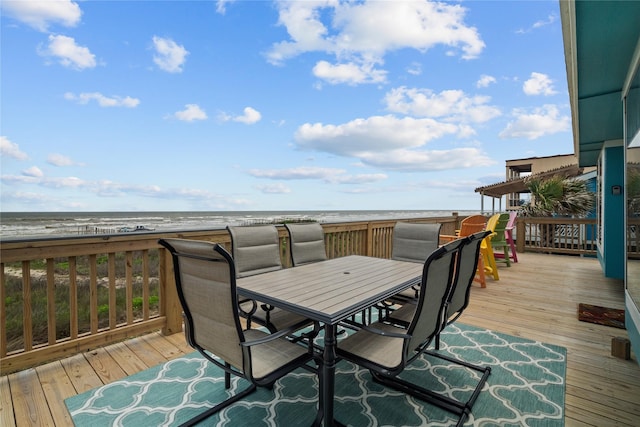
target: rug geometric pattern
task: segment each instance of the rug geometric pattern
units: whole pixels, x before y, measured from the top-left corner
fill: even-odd
[[[464,426],[564,426],[566,350],[560,347],[456,323],[445,329],[441,342],[441,352],[473,363],[492,366],[492,371]],[[233,379],[231,390],[224,390],[222,371],[195,352],[66,400],[66,404],[76,426],[171,426],[178,425],[248,385],[245,380]],[[392,390],[373,382],[368,372],[347,361],[340,361],[337,366],[335,390],[335,415],[337,420],[351,426],[449,426],[456,416],[434,406]],[[271,390],[260,388],[252,394],[201,423],[207,426],[267,425],[271,426],[310,425],[316,414],[318,385],[316,376],[305,370],[299,369],[279,380]],[[460,399],[472,392],[477,373],[426,354],[413,363],[401,376],[422,386]]]

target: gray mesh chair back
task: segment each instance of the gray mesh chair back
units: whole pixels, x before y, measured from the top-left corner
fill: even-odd
[[[439,239],[441,224],[425,224],[402,222],[397,222],[394,228],[392,243],[392,259],[404,261],[424,263],[431,253],[437,249],[439,245]]]
[[[271,387],[275,381],[298,367],[312,368],[305,365],[315,356],[304,347],[290,342],[283,336],[292,331],[282,331],[273,335],[254,329],[243,331],[239,319],[234,262],[226,250],[218,244],[203,241],[180,239],[163,239],[158,242],[170,252],[172,256],[177,292],[183,309],[187,342],[209,361],[222,369],[225,377],[225,387],[230,389],[230,376],[235,375],[249,380],[249,386],[183,424],[187,426],[195,425],[215,413],[255,391],[258,386]]]
[[[420,263],[424,263],[431,253],[435,251],[439,246],[439,240],[441,225],[436,223],[430,224],[426,224],[402,222],[397,222],[394,228],[392,242],[392,259],[396,260]],[[391,298],[391,302],[403,304],[407,302],[415,302],[418,297],[419,289],[419,284],[416,284]],[[379,317],[391,315],[387,305],[378,305]]]
[[[231,237],[233,258],[236,268],[236,277],[240,278],[282,269],[280,254],[280,246],[277,228],[273,225],[264,225],[262,226],[253,226],[227,227]],[[296,326],[300,328],[307,326],[311,321],[301,316],[260,302],[245,299],[240,302],[241,314],[246,318],[248,327],[254,322],[266,327],[272,332]]]
[[[443,319],[445,307],[450,291],[455,262],[459,248],[462,244],[462,240],[456,240],[439,248],[430,255],[424,264],[421,282],[422,289],[412,321],[407,329],[394,327],[381,321],[363,326],[354,334],[342,340],[338,345],[338,354],[363,366],[376,369],[392,374],[396,374],[402,371],[407,363],[421,353],[440,330]],[[402,339],[396,340],[389,340],[393,335],[402,332]]]
[[[456,281],[448,301],[446,310],[445,319],[441,328],[443,328],[457,320],[469,304],[470,291],[474,280],[479,259],[480,249],[483,239],[492,232],[488,230],[484,230],[473,234],[466,238],[466,242],[462,247],[459,254],[458,271],[456,277]],[[438,334],[435,341],[435,348],[440,349],[440,334]]]
[[[298,266],[310,263],[327,260],[324,238],[324,231],[322,226],[318,223],[309,223],[299,224],[285,224],[285,228],[288,230],[292,262],[294,266]]]
[[[404,353],[405,360],[412,360],[416,355],[415,350],[428,345],[431,341],[441,330],[447,303],[453,291],[452,287],[456,282],[455,277],[458,271],[456,267],[459,251],[464,242],[460,240],[455,240],[444,245],[437,249],[426,261],[422,278],[421,290],[413,318],[406,332],[411,337],[405,341]]]
[[[174,268],[178,293],[185,317],[187,340],[190,345],[198,349],[208,349],[240,371],[244,368],[242,347],[243,335],[236,307],[238,303],[233,274],[233,266],[225,257],[218,245],[203,241],[174,239],[167,239],[160,242],[174,254]]]
[[[487,230],[468,235],[468,243],[461,248],[460,255],[460,265],[457,278],[457,283],[452,293],[447,309],[447,319],[454,314],[460,312],[466,308],[468,304],[471,286],[474,279],[478,261],[480,248],[483,239],[492,232]]]
[[[242,226],[236,227],[228,226],[227,228],[231,236],[232,244],[232,253],[236,268],[236,274],[238,278],[267,272],[277,270],[282,268],[280,253],[279,241],[277,228],[272,225],[264,225],[260,226]]]

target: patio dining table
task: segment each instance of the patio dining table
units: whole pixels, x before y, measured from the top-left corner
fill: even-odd
[[[422,274],[423,264],[362,256],[352,255],[286,269],[278,270],[238,279],[237,284],[239,294],[301,315],[324,325],[324,345],[322,361],[318,409],[322,424],[326,426],[334,426],[334,391],[336,362],[337,326],[340,322],[374,305],[419,282]]]

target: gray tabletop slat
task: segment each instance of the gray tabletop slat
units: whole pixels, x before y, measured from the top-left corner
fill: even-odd
[[[239,279],[237,283],[240,294],[260,300],[322,322],[333,324],[374,304],[401,290],[405,289],[418,280],[422,273],[423,264],[359,256],[348,256],[292,268],[280,270]]]

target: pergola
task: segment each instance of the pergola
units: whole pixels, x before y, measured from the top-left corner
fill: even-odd
[[[583,173],[583,169],[574,164],[561,167],[538,173],[524,177],[514,179],[476,188],[475,192],[480,193],[481,197],[481,212],[484,212],[484,196],[492,197],[492,212],[495,212],[495,200],[499,199],[499,211],[502,211],[502,195],[514,193],[529,193],[527,185],[528,180],[533,179],[542,179],[553,176],[560,176],[564,178],[568,178],[578,176]]]

